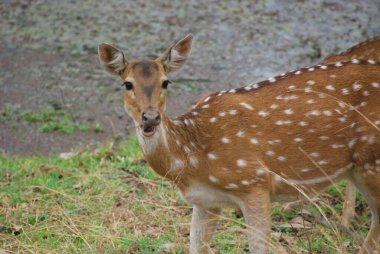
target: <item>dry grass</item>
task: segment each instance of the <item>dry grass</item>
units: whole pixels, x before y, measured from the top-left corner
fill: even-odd
[[[154,174],[144,163],[140,157],[137,143],[134,139],[123,145],[123,149],[116,151],[110,146],[93,153],[87,151],[79,152],[65,159],[57,157],[41,158],[13,158],[0,156],[0,253],[187,253],[189,237],[189,225],[191,218],[191,208],[180,200],[176,190],[170,183]],[[341,231],[339,225],[344,188],[344,181],[315,200],[301,204],[289,211],[278,205],[274,205],[272,235],[273,253],[353,253],[361,244],[369,226],[369,212],[363,200],[359,195],[356,209],[357,215],[350,232]],[[247,249],[244,220],[236,216],[233,210],[227,208],[220,217],[220,224],[210,247],[211,253],[246,253]]]

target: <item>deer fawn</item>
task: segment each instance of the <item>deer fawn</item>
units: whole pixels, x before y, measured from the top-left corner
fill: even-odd
[[[165,112],[167,89],[170,84],[168,74],[177,70],[186,62],[191,49],[192,35],[188,35],[170,47],[157,59],[128,61],[120,50],[108,44],[99,44],[100,61],[108,72],[121,78],[126,89],[124,93],[124,107],[135,122],[137,135],[146,159],[151,167],[159,174],[168,178],[176,184],[185,200],[194,205],[190,234],[190,253],[207,253],[207,243],[210,239],[216,223],[215,218],[223,206],[238,206],[243,212],[248,228],[249,249],[253,253],[268,253],[271,227],[270,201],[288,201],[303,196],[308,197],[344,178],[350,179],[364,196],[371,210],[372,218],[370,230],[361,249],[361,253],[375,253],[379,251],[380,229],[379,221],[380,217],[380,65],[371,60],[363,61],[355,59],[348,62],[338,62],[331,65],[319,65],[283,74],[259,83],[240,88],[210,94],[199,101],[192,109],[175,119],[170,119]]]
[[[349,61],[354,59],[367,60],[373,60],[380,63],[380,37],[375,37],[361,42],[348,49],[344,52],[338,55],[333,55],[326,58],[320,63],[325,65],[329,64],[333,64],[340,61]],[[341,224],[344,228],[348,229],[350,227],[350,223],[353,219],[355,214],[355,208],[356,190],[354,184],[348,180],[346,186],[346,195],[345,200],[343,206],[343,211],[341,220]]]

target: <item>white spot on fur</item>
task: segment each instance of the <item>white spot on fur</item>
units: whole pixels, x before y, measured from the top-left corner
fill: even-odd
[[[208,153],[208,158],[211,160],[216,160],[217,158],[217,156],[213,153]]]
[[[240,131],[235,135],[241,138],[245,136],[245,132],[244,131]]]
[[[249,104],[245,102],[241,102],[240,105],[250,110],[254,110],[254,108]]]
[[[184,145],[184,150],[186,153],[190,153],[191,151],[189,147],[185,146]]]
[[[265,174],[266,170],[264,168],[260,168],[256,170],[256,172],[257,176],[261,176]]]
[[[320,115],[320,111],[316,110],[313,110],[308,112],[304,115],[309,116],[319,116]]]
[[[273,104],[269,107],[272,109],[274,109],[278,108],[278,105],[277,104]]]
[[[345,95],[349,95],[350,93],[349,89],[347,88],[342,88],[341,91],[342,94]]]
[[[260,116],[265,117],[269,115],[269,113],[265,111],[261,111],[257,114]]]
[[[292,121],[290,120],[279,120],[274,123],[277,125],[288,125],[292,123]]]
[[[342,144],[333,144],[330,146],[334,149],[344,148],[346,146]]]
[[[196,167],[198,163],[198,159],[194,156],[190,156],[189,158],[190,164],[194,167]]]
[[[250,141],[252,144],[257,144],[260,142],[255,138],[251,138]]]
[[[354,83],[352,86],[354,91],[359,91],[362,87],[362,85],[358,83]]]
[[[237,189],[238,187],[238,185],[233,183],[231,183],[229,184],[223,188],[227,189]]]
[[[231,140],[227,137],[223,137],[221,140],[222,142],[226,144],[231,142]]]
[[[307,93],[311,93],[313,91],[312,88],[308,87],[306,87],[305,89],[304,87],[304,92]]]
[[[237,114],[237,110],[229,110],[229,114],[232,115],[236,115]]]
[[[370,59],[366,61],[370,64],[375,64],[376,62],[374,60]]]
[[[218,179],[214,176],[210,175],[209,178],[209,180],[213,183],[219,182],[218,181]]]
[[[179,170],[183,168],[184,167],[184,163],[183,161],[179,159],[175,159],[171,165],[171,170]]]
[[[237,166],[241,167],[245,167],[247,164],[246,160],[240,159],[238,160],[237,160],[236,164],[237,162]]]
[[[284,110],[284,113],[288,115],[290,115],[294,113],[295,112],[291,109],[288,109]]]
[[[314,158],[316,158],[320,157],[320,153],[316,152],[312,152],[311,154],[310,152],[310,156]]]
[[[308,124],[308,122],[302,121],[300,121],[298,125],[303,126],[307,126]]]

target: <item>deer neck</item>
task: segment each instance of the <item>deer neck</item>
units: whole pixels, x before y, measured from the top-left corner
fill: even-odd
[[[198,164],[198,159],[189,155],[200,149],[197,143],[196,131],[194,126],[189,122],[175,119],[174,121],[164,114],[162,117],[162,122],[156,129],[156,133],[151,137],[144,137],[140,128],[136,129],[138,139],[145,157],[150,166],[160,175],[168,178],[173,181],[178,185],[183,185],[186,177],[185,168],[194,167]]]

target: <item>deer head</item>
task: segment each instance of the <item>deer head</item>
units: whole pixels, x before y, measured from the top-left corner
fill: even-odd
[[[120,77],[123,81],[123,86],[125,86],[124,99],[124,107],[126,111],[133,119],[137,128],[140,128],[142,133],[146,138],[155,135],[156,127],[160,125],[162,117],[165,111],[168,85],[172,82],[168,79],[168,74],[181,68],[185,63],[190,53],[193,35],[189,34],[175,43],[165,51],[161,56],[154,60],[136,60],[128,61],[121,50],[111,45],[105,43],[99,44],[98,51],[100,61],[106,70],[111,74]]]

